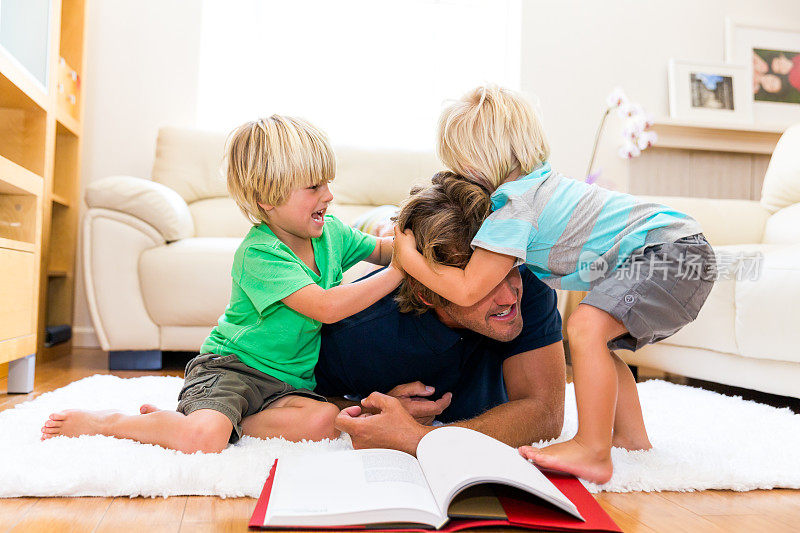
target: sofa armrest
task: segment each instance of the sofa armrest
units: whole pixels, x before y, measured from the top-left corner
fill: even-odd
[[[89,208],[100,208],[123,212],[140,219],[158,230],[167,242],[174,241],[194,236],[194,223],[187,204],[177,192],[161,184],[145,179],[128,176],[111,176],[94,181],[87,186],[85,198]]]
[[[162,234],[152,226],[141,219],[121,211],[98,208],[90,208],[84,217],[82,246],[84,279],[87,301],[94,328],[103,350],[152,350],[160,348],[160,334],[158,325],[154,323],[145,306],[141,285],[139,265],[142,254],[149,249],[166,244]]]
[[[764,244],[800,244],[800,202],[788,207],[781,209],[773,214],[767,221],[765,230],[764,239]]]
[[[731,199],[716,199],[683,197],[655,196],[640,196],[642,200],[653,202],[671,207],[692,217],[700,223],[704,234],[711,244],[715,246],[738,244],[750,244],[761,243],[764,236],[764,231],[770,212],[756,201]]]

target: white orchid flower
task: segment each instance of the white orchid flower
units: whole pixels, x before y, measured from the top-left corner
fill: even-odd
[[[630,102],[623,105],[618,108],[618,115],[621,117],[626,119],[640,116],[645,114],[644,108],[639,104]]]
[[[636,143],[628,141],[619,149],[619,156],[625,159],[631,159],[637,157],[641,154],[641,150],[639,148]]]
[[[616,109],[617,115],[625,121],[622,131],[622,138],[623,144],[618,151],[618,155],[625,159],[631,159],[639,156],[642,151],[654,145],[657,140],[657,136],[654,132],[646,131],[654,125],[653,116],[647,113],[641,105],[630,101],[621,87],[615,87],[607,97],[605,110],[596,133],[585,180],[588,183],[594,183],[599,181],[602,170],[593,171],[596,156],[598,147],[605,123],[612,111]]]
[[[638,137],[644,132],[643,124],[637,121],[631,120],[626,123],[626,124],[622,131],[622,135],[623,139],[628,141],[635,142]]]
[[[616,108],[628,103],[628,98],[621,87],[617,86],[619,87],[615,87],[607,97],[606,103],[609,108]]]
[[[640,150],[644,150],[652,146],[656,143],[658,137],[655,132],[647,131],[643,131],[638,137],[636,142],[637,146]]]
[[[635,115],[630,118],[628,122],[631,128],[638,132],[637,134],[643,132],[649,128],[653,124],[649,124],[647,115],[645,113],[641,113]]]

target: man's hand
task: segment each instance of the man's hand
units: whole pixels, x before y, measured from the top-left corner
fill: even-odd
[[[341,411],[335,421],[336,429],[348,433],[351,437],[355,449],[374,448],[386,448],[400,450],[415,456],[418,443],[422,437],[434,428],[419,424],[401,404],[401,400],[377,392],[373,392],[361,402],[364,409],[378,413],[371,415],[363,413],[362,408],[358,406],[352,406]]]
[[[399,399],[400,403],[417,422],[424,425],[430,425],[437,415],[441,414],[450,404],[452,399],[452,393],[448,392],[443,395],[439,400],[433,401],[425,398],[432,395],[435,391],[434,387],[426,386],[419,381],[403,384],[394,387],[386,395]]]

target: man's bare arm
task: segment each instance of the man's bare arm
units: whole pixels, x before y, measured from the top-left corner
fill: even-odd
[[[500,405],[472,419],[452,424],[481,432],[514,447],[554,438],[559,436],[562,428],[564,415],[565,360],[562,342],[558,342],[547,346],[508,358],[503,365],[503,373],[509,402]]]
[[[562,343],[558,342],[541,348],[513,356],[504,362],[503,371],[509,402],[494,408],[473,419],[451,424],[476,430],[515,447],[559,436],[563,422],[565,375],[565,361]],[[378,393],[374,393],[362,401],[362,408],[379,413],[365,418],[357,418],[362,411],[359,406],[341,412],[336,423],[337,428],[350,434],[357,449],[378,447],[391,448],[414,454],[420,439],[434,428],[417,424],[400,404],[399,400]]]
[[[425,425],[430,425],[437,415],[441,414],[451,403],[452,393],[448,392],[444,394],[438,400],[434,401],[426,398],[434,394],[435,388],[417,381],[396,386],[387,392],[388,396],[398,399],[405,410],[419,423]],[[341,410],[362,405],[358,402],[342,397],[329,397],[328,401],[334,404]]]

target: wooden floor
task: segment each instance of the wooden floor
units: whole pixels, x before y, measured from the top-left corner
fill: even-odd
[[[32,498],[0,499],[0,532],[58,532],[111,531],[160,532],[245,531],[255,503],[252,498],[172,497],[167,499],[121,498]],[[694,493],[603,493],[596,496],[600,503],[625,532],[781,532],[800,531],[800,490],[773,490],[742,493],[727,491],[706,491]],[[97,373],[109,374],[104,353],[96,350],[75,350],[70,357],[42,364],[37,367],[35,391],[27,395],[6,395],[6,377],[0,378],[0,411],[77,380]],[[159,372],[112,372],[121,377],[148,375],[182,375],[182,369],[179,363]]]

